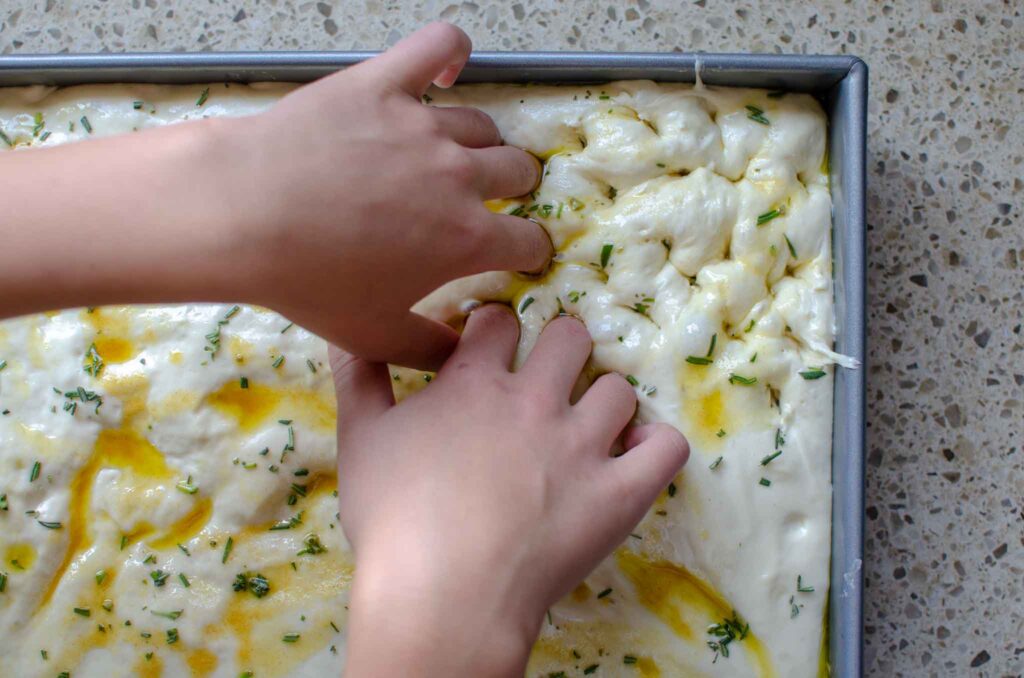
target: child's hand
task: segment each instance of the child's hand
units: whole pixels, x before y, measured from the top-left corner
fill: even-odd
[[[255,302],[270,306],[364,359],[436,369],[452,351],[458,337],[451,328],[410,312],[410,306],[446,281],[486,270],[540,270],[551,255],[550,241],[540,226],[519,218],[491,213],[482,205],[485,199],[520,195],[532,191],[539,179],[539,163],[524,151],[503,145],[492,119],[474,108],[428,108],[419,99],[432,82],[451,86],[470,53],[469,37],[453,26],[437,22],[417,32],[381,56],[297,90],[268,111],[237,127],[237,148],[247,168],[239,190],[256,205],[256,223],[242,224],[251,243],[249,258],[255,262],[250,292]]]
[[[459,346],[427,389],[394,406],[388,369],[337,352],[331,357],[338,394],[339,491],[343,526],[356,552],[357,572],[351,607],[347,676],[521,675],[545,610],[573,587],[628,534],[687,459],[689,448],[681,433],[661,423],[626,430],[626,455],[612,459],[610,449],[635,412],[635,393],[623,377],[610,373],[599,378],[576,404],[570,404],[570,393],[592,348],[586,328],[574,318],[558,318],[549,325],[519,373],[509,371],[518,338],[514,316],[501,306],[486,306],[471,314]]]

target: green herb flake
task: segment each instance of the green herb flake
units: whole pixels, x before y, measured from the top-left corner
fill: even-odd
[[[611,255],[614,248],[614,244],[610,243],[605,243],[602,247],[600,258],[600,266],[603,271],[606,268],[610,260]]]
[[[207,102],[209,95],[209,87],[206,87],[201,93],[196,102],[196,107],[201,107]]]
[[[759,481],[759,485],[766,487],[770,487],[772,483],[769,479],[762,477]]]
[[[10,138],[5,134],[3,130],[0,130],[0,140],[9,147],[13,147],[14,145]]]
[[[637,657],[630,655],[623,655],[623,663],[627,665],[632,665],[637,663],[638,661]]]
[[[295,643],[299,641],[302,635],[298,633],[289,633],[282,636],[282,641],[286,643]]]
[[[190,474],[186,480],[178,481],[175,487],[180,491],[187,494],[193,495],[197,493],[199,488],[192,481],[192,477]]]
[[[50,529],[62,529],[62,523],[57,521],[47,521],[37,520],[38,523],[45,528]]]
[[[315,365],[311,359],[307,359],[306,362],[307,366],[311,373],[315,374],[317,373],[317,369]]]
[[[88,608],[84,608],[74,607],[73,610],[74,614],[87,618],[91,616],[91,610]]]
[[[626,374],[625,378],[629,384],[635,387],[639,385],[639,383],[635,376],[630,374]]]
[[[677,492],[677,487],[674,482],[670,482],[667,489],[667,493],[670,498],[674,497]]]
[[[757,216],[756,221],[756,226],[761,226],[781,216],[785,215],[786,211],[784,205]]]
[[[102,585],[106,578],[107,574],[105,570],[101,569],[95,573],[95,580],[97,585]]]
[[[807,586],[803,585],[802,579],[802,575],[798,575],[797,580],[797,591],[803,593],[810,593],[815,591],[815,588],[812,586]]]
[[[6,573],[0,572],[0,593],[5,592],[7,583],[8,576]]]
[[[764,111],[758,107],[753,105],[746,105],[745,107],[748,112],[748,118],[763,125],[769,125],[770,121],[764,115]]]
[[[306,555],[316,555],[324,553],[328,550],[323,546],[318,536],[313,533],[305,535],[303,542],[306,547],[295,554],[299,556]]]
[[[169,576],[169,574],[159,569],[150,572],[150,577],[153,581],[155,587],[164,587]]]
[[[133,101],[133,109],[136,110],[141,110],[144,104],[144,102],[140,100],[137,100]]]
[[[88,134],[93,134],[93,129],[91,124],[87,117],[83,115],[80,119],[81,124]]]
[[[249,382],[248,378],[243,376],[244,377],[240,377],[240,382],[239,384],[241,389],[248,389],[249,387]]]
[[[600,665],[598,664],[593,664],[586,667],[583,671],[583,675],[588,675],[592,674],[596,672]]]
[[[519,306],[518,311],[520,315],[524,313],[527,308],[535,301],[534,297],[530,296],[526,296],[522,301]]]
[[[791,256],[795,259],[799,258],[798,257],[797,253],[793,244],[786,234],[784,234],[784,238]]]
[[[272,367],[275,369],[279,368],[284,362],[286,357],[282,356],[278,356],[272,363]]]
[[[766,466],[782,454],[782,450],[777,450],[770,454],[763,457],[760,463],[762,466]]]
[[[806,380],[816,380],[826,376],[826,372],[820,368],[812,368],[807,370],[799,372],[799,375]]]
[[[729,383],[734,384],[748,386],[756,384],[758,381],[757,377],[747,377],[733,373],[729,378]]]
[[[734,610],[731,619],[727,618],[721,622],[708,627],[707,632],[711,639],[707,641],[707,646],[715,652],[713,663],[717,662],[718,657],[728,658],[730,653],[730,644],[745,639],[749,631],[749,624],[744,623],[738,616]]]
[[[727,434],[725,430],[720,428],[716,435],[719,438],[724,438]]]
[[[233,537],[229,536],[225,544],[222,557],[222,564],[226,563],[230,555],[233,548]]]
[[[150,610],[151,614],[155,616],[165,618],[171,620],[176,620],[183,614],[183,610],[162,611]]]
[[[700,366],[704,366],[711,365],[714,361],[710,358],[699,356],[688,356],[685,361],[690,364]]]
[[[721,465],[723,461],[723,456],[719,456],[709,465],[709,469],[713,471],[717,469]]]
[[[178,576],[179,580],[185,588],[190,588],[191,584],[187,577],[184,573],[179,573]]]
[[[31,469],[29,477],[29,483],[34,482],[39,476],[41,468],[41,464],[39,461],[35,461]]]
[[[178,632],[177,628],[171,628],[166,631],[166,641],[167,645],[174,644],[178,641]]]
[[[602,599],[608,596],[613,592],[613,588],[607,588],[598,593],[597,595],[597,599]]]

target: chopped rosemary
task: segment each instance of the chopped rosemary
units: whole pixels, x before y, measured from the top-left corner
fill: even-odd
[[[749,631],[749,626],[740,619],[734,610],[731,619],[727,618],[720,623],[709,626],[707,632],[713,639],[707,641],[707,646],[715,652],[713,663],[720,657],[729,658],[729,644],[745,639]]]
[[[34,482],[38,478],[41,468],[41,464],[39,461],[35,461],[31,469],[29,477],[29,483]]]
[[[677,488],[674,482],[670,482],[667,489],[667,495],[671,498],[675,496],[677,492]]]
[[[2,141],[9,147],[13,147],[14,145],[10,138],[6,135],[2,129],[0,129],[0,141]]]
[[[766,487],[770,487],[771,485],[771,480],[763,477],[759,479],[759,484]]]
[[[85,358],[88,362],[84,367],[84,371],[94,377],[98,377],[104,366],[104,361],[97,351],[95,343],[92,343],[88,349]]]
[[[710,358],[699,356],[689,356],[685,359],[687,363],[700,366],[706,366],[712,364],[713,360]]]
[[[597,595],[597,599],[602,599],[610,595],[613,591],[613,589],[609,587],[603,590],[599,593]]]
[[[239,384],[241,389],[248,389],[249,387],[249,382],[248,378],[243,376],[244,377],[240,377],[240,382]]]
[[[93,134],[93,129],[90,122],[87,117],[83,115],[80,119],[81,124],[88,134]]]
[[[187,577],[184,573],[179,573],[178,576],[179,580],[185,588],[190,588],[190,582]]]
[[[729,376],[729,382],[732,384],[736,384],[748,386],[756,384],[758,380],[757,377],[746,377],[734,373]]]
[[[183,614],[183,610],[162,611],[150,610],[152,615],[172,620],[176,620]]]
[[[534,297],[530,296],[526,296],[520,304],[518,311],[522,315],[528,307],[535,301]]]
[[[319,537],[313,533],[305,535],[303,542],[306,547],[295,554],[299,556],[306,555],[318,555],[326,552],[328,550],[321,543]]]
[[[62,523],[55,521],[48,521],[36,520],[40,525],[48,529],[62,529]]]
[[[236,592],[242,592],[247,590],[257,598],[261,598],[265,596],[270,592],[271,588],[268,580],[260,573],[245,572],[237,574],[235,579],[232,585],[232,589]]]
[[[639,385],[639,383],[635,376],[631,375],[632,374],[627,374],[625,377],[628,383],[635,387]]]
[[[0,371],[1,371],[6,368],[8,363],[5,359],[0,359]]]
[[[623,663],[629,665],[636,664],[638,660],[635,656],[629,655],[623,655]]]
[[[276,523],[269,528],[270,531],[274,531],[291,529],[296,526],[302,524],[303,511],[299,511],[296,515],[289,519]]]
[[[207,101],[209,96],[209,87],[206,87],[201,93],[199,97],[196,102],[196,107],[200,107],[204,105]]]
[[[294,326],[294,322],[289,322],[280,332],[280,334],[283,334],[287,332]]]
[[[806,380],[816,380],[826,376],[826,372],[820,368],[812,368],[807,370],[799,372],[799,375]]]
[[[716,434],[717,438],[722,438],[726,436],[726,431],[723,429],[719,429],[719,430]]]
[[[784,238],[788,248],[791,255],[794,259],[798,258],[795,248],[793,244],[790,240],[787,235],[784,234]]]
[[[233,547],[233,537],[229,536],[225,544],[222,557],[222,564],[226,563],[229,557]]]
[[[278,368],[284,363],[285,359],[286,358],[282,355],[283,356],[279,356],[273,361],[272,366],[274,369]]]
[[[282,641],[286,643],[297,643],[301,636],[299,633],[289,633],[282,636]]]
[[[91,617],[91,610],[88,608],[84,608],[74,607],[73,612],[77,615],[85,617]]]
[[[196,494],[199,488],[192,481],[192,477],[190,474],[186,480],[177,481],[176,487],[178,490],[187,494]]]
[[[178,640],[178,632],[177,628],[171,628],[166,631],[166,644],[175,644]]]
[[[753,105],[746,105],[745,107],[748,112],[748,118],[763,125],[769,125],[770,121],[764,115],[764,111],[758,107]]]
[[[723,460],[723,456],[719,456],[710,464],[709,469],[711,470],[715,470],[722,464]]]
[[[761,462],[760,462],[762,466],[766,466],[772,461],[778,457],[782,454],[782,450],[777,450],[772,453],[762,458]]]
[[[803,593],[808,593],[816,591],[813,586],[804,586],[802,582],[802,575],[798,575],[797,580],[797,591]]]
[[[150,577],[153,581],[155,587],[163,587],[166,583],[167,578],[169,577],[169,573],[167,573],[159,569],[150,572]]]
[[[773,220],[778,217],[785,215],[786,211],[784,205],[757,216],[756,223],[757,227],[763,225]]]
[[[221,342],[221,328],[229,323],[232,317],[240,311],[240,306],[235,305],[218,321],[215,330],[205,335],[208,344],[203,349],[210,353],[210,358],[214,359],[219,351]]]
[[[600,258],[600,266],[602,270],[606,268],[610,260],[611,255],[615,244],[609,243],[605,243],[602,247]]]
[[[315,374],[317,373],[317,369],[315,365],[311,359],[307,359],[306,362],[307,366],[309,369],[311,373]]]
[[[140,100],[137,100],[133,101],[133,109],[136,110],[141,110],[143,106],[144,102]]]
[[[102,585],[106,578],[107,574],[105,570],[101,569],[95,573],[95,580],[97,585]]]
[[[7,576],[4,572],[0,572],[0,593],[3,593],[6,589],[7,580]]]

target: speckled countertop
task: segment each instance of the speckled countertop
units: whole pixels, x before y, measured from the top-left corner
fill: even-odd
[[[0,9],[0,53],[382,48],[423,23],[439,17],[461,24],[480,49],[806,52],[859,54],[871,67],[869,118],[869,322],[865,667],[877,676],[1020,676],[1024,670],[1024,456],[1019,425],[1024,415],[1024,299],[1024,232],[1021,217],[1024,188],[1024,136],[1018,123],[1024,94],[1024,6],[1012,0],[790,3],[783,0],[729,3],[712,0],[608,2],[549,0],[514,2],[287,2],[276,0],[130,0],[5,0]]]

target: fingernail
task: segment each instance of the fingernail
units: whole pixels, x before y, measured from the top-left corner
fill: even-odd
[[[536,220],[531,217],[526,220],[536,225],[547,238],[549,246],[549,254],[540,268],[534,271],[529,271],[517,272],[521,275],[532,278],[539,278],[544,276],[549,270],[555,253],[555,249],[549,232]]]

